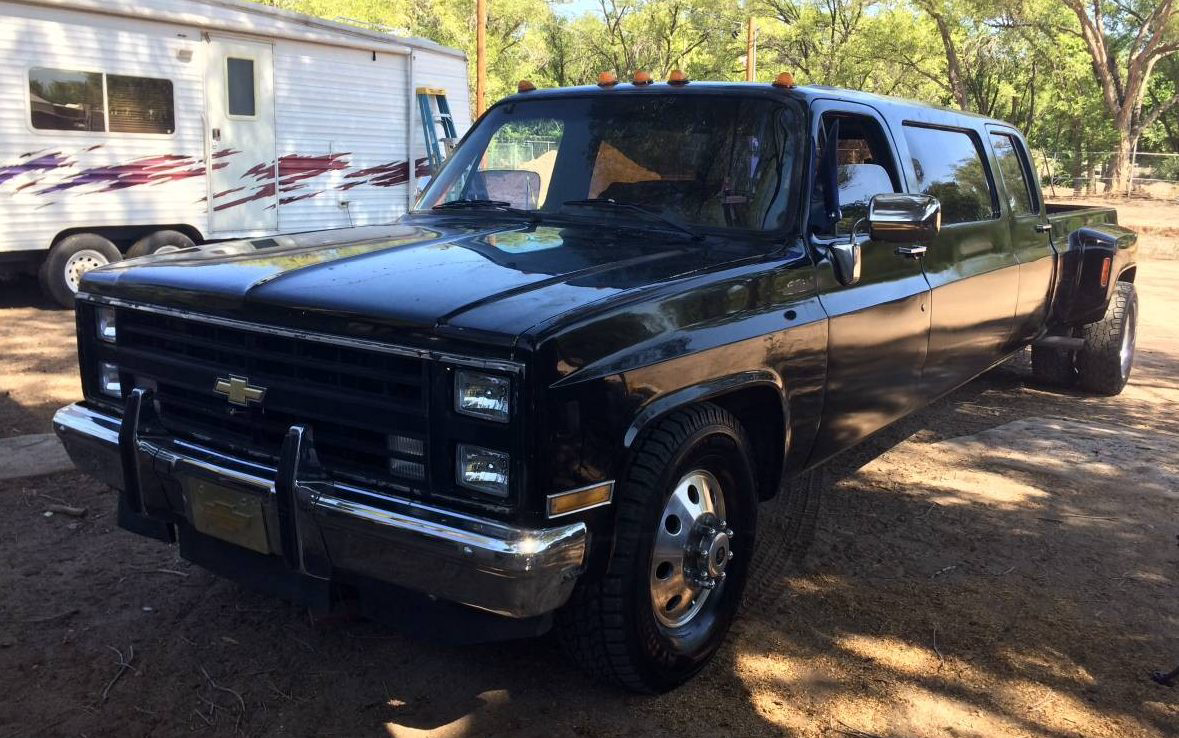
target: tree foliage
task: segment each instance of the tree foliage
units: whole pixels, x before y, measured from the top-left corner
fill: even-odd
[[[779,71],[791,71],[802,84],[826,84],[918,99],[1008,120],[1024,130],[1036,149],[1074,153],[1075,163],[1093,151],[1179,151],[1179,25],[1174,0],[597,0],[596,6],[578,2],[579,13],[571,12],[570,0],[488,0],[488,102],[514,91],[517,80],[526,77],[541,87],[593,83],[599,72],[609,70],[624,78],[644,69],[659,78],[678,68],[694,79],[741,80],[745,74],[746,18],[754,16],[757,34],[756,79],[769,82]],[[273,6],[426,38],[467,51],[474,85],[475,0],[266,0]]]

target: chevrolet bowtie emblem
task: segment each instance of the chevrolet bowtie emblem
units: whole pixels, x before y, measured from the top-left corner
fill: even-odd
[[[261,404],[267,388],[250,385],[247,378],[232,375],[228,378],[218,378],[214,385],[214,392],[226,396],[230,404],[246,407],[252,404]]]

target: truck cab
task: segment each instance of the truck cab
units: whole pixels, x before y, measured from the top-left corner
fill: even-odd
[[[801,553],[813,529],[820,491],[814,468],[1033,343],[1045,376],[1112,394],[1124,387],[1133,358],[1135,242],[1107,210],[1054,215],[1044,205],[1022,135],[1002,122],[849,91],[795,85],[782,76],[772,85],[674,81],[522,92],[497,103],[478,121],[400,223],[198,247],[87,273],[78,302],[79,347],[86,401],[60,410],[54,425],[79,466],[119,489],[119,521],[126,528],[179,545],[181,555],[222,574],[320,608],[353,599],[369,614],[421,630],[452,626],[467,638],[511,637],[557,627],[569,652],[594,673],[631,689],[661,692],[687,680],[710,660],[736,615],[755,545],[758,503],[782,495],[791,512],[786,543]]]

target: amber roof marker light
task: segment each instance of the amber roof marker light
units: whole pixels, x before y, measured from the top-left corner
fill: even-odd
[[[617,83],[617,77],[611,72],[601,72],[598,77],[598,86],[606,88],[615,86]]]
[[[653,80],[651,75],[644,71],[640,70],[635,72],[632,79],[632,83],[636,86],[643,86],[652,84]]]
[[[788,72],[783,72],[778,74],[772,83],[774,87],[783,88],[792,88],[796,86],[795,81],[792,74]]]
[[[517,90],[520,93],[524,93],[534,91],[538,88],[529,80],[525,80],[518,81]]]
[[[681,70],[677,69],[670,72],[667,81],[668,85],[679,86],[688,84],[689,80],[688,75]]]

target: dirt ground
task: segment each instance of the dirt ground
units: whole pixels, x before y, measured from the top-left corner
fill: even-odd
[[[0,484],[0,736],[229,735],[261,736],[562,735],[1044,736],[1179,736],[1179,689],[1154,684],[1148,673],[1179,667],[1179,323],[1179,261],[1143,263],[1138,276],[1141,311],[1137,369],[1123,396],[1097,399],[1032,385],[1025,357],[1009,362],[847,455],[835,465],[816,544],[801,568],[787,568],[771,542],[778,511],[763,509],[763,545],[747,611],[716,660],[696,681],[667,696],[638,697],[590,682],[563,659],[552,639],[458,648],[408,638],[369,622],[314,624],[296,607],[242,590],[178,559],[171,548],[116,529],[112,493],[75,473]],[[41,303],[31,285],[8,286],[0,295],[0,436],[47,431],[52,409],[77,397],[71,315]],[[47,505],[63,501],[89,510],[84,518],[45,514]]]

